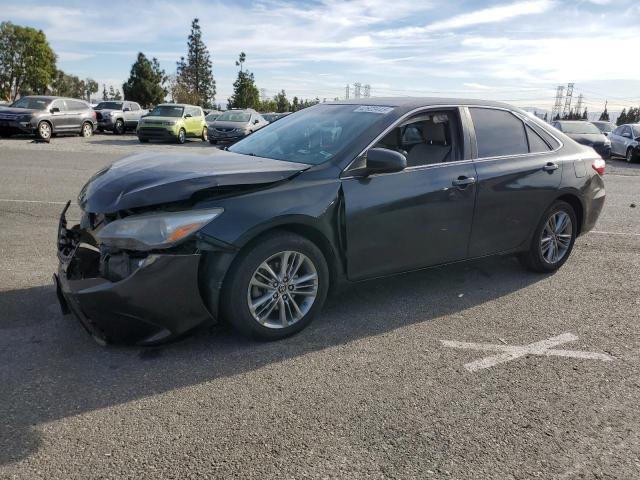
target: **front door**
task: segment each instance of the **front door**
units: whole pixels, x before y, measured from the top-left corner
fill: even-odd
[[[416,269],[459,260],[466,259],[476,192],[474,166],[463,146],[461,126],[457,109],[442,111],[428,111],[412,117],[389,132],[375,147],[392,149],[407,155],[407,168],[401,172],[373,175],[363,178],[350,178],[347,170],[342,181],[345,202],[348,278],[356,280]]]
[[[51,113],[51,120],[53,127],[54,132],[63,132],[69,129],[69,123],[67,117],[67,109],[65,101],[61,99],[56,99],[58,100],[53,101],[50,107],[51,110],[57,109]]]

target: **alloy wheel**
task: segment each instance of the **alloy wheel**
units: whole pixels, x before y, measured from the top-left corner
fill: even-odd
[[[42,122],[39,126],[38,130],[40,138],[45,139],[46,139],[50,138],[51,134],[51,128],[49,124],[45,122]]]
[[[93,128],[91,124],[87,123],[86,122],[83,126],[82,131],[82,136],[86,138],[91,136],[93,132]]]
[[[283,251],[273,255],[259,265],[251,277],[247,293],[247,300],[249,309],[254,319],[264,327],[275,329],[280,329],[290,327],[302,319],[310,310],[318,294],[318,274],[315,265],[306,255],[295,251]]]
[[[184,130],[182,128],[179,132],[178,137],[178,142],[181,144],[185,143],[186,138],[186,134]]]
[[[546,223],[541,236],[540,247],[543,259],[550,264],[554,264],[562,260],[567,253],[571,244],[573,232],[573,227],[571,217],[563,210],[552,213]]]

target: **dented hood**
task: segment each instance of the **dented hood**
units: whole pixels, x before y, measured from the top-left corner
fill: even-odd
[[[309,168],[309,165],[238,154],[217,149],[208,155],[194,154],[151,152],[133,155],[117,162],[95,174],[81,190],[78,201],[83,210],[93,213],[114,213],[121,210],[156,205],[189,199],[192,195],[202,190],[235,185],[255,185],[266,184],[286,179]]]

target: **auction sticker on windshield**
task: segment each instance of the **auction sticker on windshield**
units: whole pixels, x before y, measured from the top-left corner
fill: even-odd
[[[377,106],[371,106],[363,105],[365,106],[360,106],[355,109],[354,112],[376,113],[381,114],[386,114],[393,110],[393,107]]]

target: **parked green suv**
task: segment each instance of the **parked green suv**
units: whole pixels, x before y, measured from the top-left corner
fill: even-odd
[[[207,131],[207,125],[204,114],[201,108],[197,106],[182,104],[160,104],[147,114],[141,118],[138,124],[137,133],[140,142],[147,142],[150,140],[171,140],[176,141],[181,144],[185,143],[187,137],[201,138],[203,142],[208,140]]]

